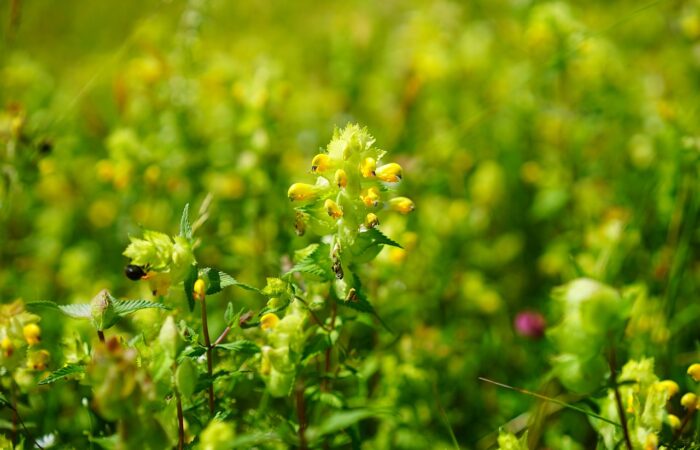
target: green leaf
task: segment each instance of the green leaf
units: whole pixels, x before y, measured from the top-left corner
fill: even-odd
[[[119,438],[117,434],[106,437],[94,437],[90,436],[89,441],[98,445],[104,449],[111,450],[116,448],[119,442]]]
[[[176,370],[175,379],[177,388],[184,398],[190,398],[194,393],[197,384],[198,376],[198,372],[196,366],[192,360],[188,358],[185,358]]]
[[[34,302],[26,303],[26,307],[31,310],[33,309],[40,308],[50,309],[59,311],[68,316],[73,318],[84,319],[91,318],[91,306],[88,304],[81,304],[59,305],[50,301],[38,301]]]
[[[360,236],[365,236],[373,240],[374,243],[380,245],[387,245],[396,247],[403,248],[402,246],[382,233],[378,228],[372,228],[364,232],[360,233]]]
[[[224,288],[230,286],[236,286],[249,291],[260,292],[257,288],[238,281],[230,275],[220,271],[210,268],[205,268],[200,271],[202,277],[206,277],[208,281],[208,288],[206,294],[211,295],[218,293]]]
[[[189,347],[182,351],[180,355],[177,360],[179,364],[185,359],[189,358],[196,359],[203,355],[206,351],[206,347],[199,345],[197,346]]]
[[[339,432],[350,427],[360,421],[372,417],[376,417],[387,413],[381,410],[365,409],[350,410],[340,411],[332,414],[317,427],[311,427],[307,430],[306,434],[308,441],[313,441],[325,435]]]
[[[337,301],[339,305],[361,312],[368,313],[374,316],[388,332],[393,333],[393,332],[386,322],[380,317],[372,305],[365,296],[358,278],[355,276],[355,286],[356,294],[353,299],[345,300],[339,300]]]
[[[320,353],[321,353],[331,346],[330,338],[328,334],[322,333],[324,334],[317,334],[308,339],[304,348],[301,360],[303,361]]]
[[[188,302],[189,311],[193,311],[195,303],[193,291],[194,291],[194,285],[197,279],[198,275],[198,269],[196,264],[194,264],[190,267],[190,271],[184,281],[183,284],[185,295]]]
[[[37,383],[39,385],[51,384],[57,381],[65,378],[71,375],[83,373],[86,371],[85,366],[77,364],[67,364],[67,365],[53,372],[48,376]]]
[[[233,304],[230,302],[228,302],[227,307],[225,311],[224,317],[224,321],[227,325],[231,325],[234,318],[235,318],[234,313]]]
[[[189,219],[189,203],[187,203],[184,208],[181,218],[180,227],[180,231],[179,235],[191,241],[193,234],[192,228]]]
[[[350,248],[354,261],[360,263],[367,262],[373,259],[385,245],[393,246],[401,248],[399,244],[389,238],[376,228],[373,228],[366,231],[359,233],[353,244]]]
[[[330,256],[330,246],[327,244],[320,244],[298,262],[295,265],[285,276],[295,273],[303,273],[315,276],[321,280],[319,281],[329,281],[335,278],[335,275],[332,270],[332,262]]]
[[[165,305],[161,303],[144,300],[134,300],[120,301],[118,300],[114,302],[114,310],[116,314],[120,316],[124,316],[135,312],[143,309],[154,308],[166,310],[171,309]]]
[[[254,432],[249,434],[241,435],[230,442],[230,448],[251,448],[256,445],[261,444],[266,444],[274,442],[281,442],[281,440],[277,433],[273,432]]]
[[[251,341],[247,340],[239,340],[234,342],[221,344],[218,345],[214,348],[220,348],[231,351],[236,353],[253,354],[260,352],[260,348],[256,344]]]

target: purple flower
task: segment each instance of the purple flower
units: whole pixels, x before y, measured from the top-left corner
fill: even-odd
[[[521,311],[516,316],[514,320],[514,326],[517,333],[522,336],[534,339],[539,339],[543,337],[546,327],[546,323],[544,317],[539,312],[533,311]]]

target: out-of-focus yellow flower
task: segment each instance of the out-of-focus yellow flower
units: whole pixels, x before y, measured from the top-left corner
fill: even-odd
[[[700,381],[700,363],[695,363],[691,365],[690,365],[687,370],[687,374],[690,375],[693,380],[697,382]]]
[[[6,336],[1,340],[0,341],[0,348],[2,349],[3,353],[6,357],[10,357],[13,354],[14,350],[14,346],[10,338]]]
[[[395,197],[388,202],[392,210],[396,211],[402,214],[407,214],[411,212],[416,208],[412,200],[406,197]]]
[[[43,349],[33,353],[29,353],[27,360],[27,367],[34,370],[41,371],[46,370],[50,355],[48,351]]]
[[[656,434],[652,433],[649,433],[646,438],[644,450],[657,450],[658,446],[658,438]]]
[[[368,178],[375,176],[376,163],[375,159],[371,157],[367,157],[361,162],[360,167],[360,171],[363,177]]]
[[[347,185],[347,176],[346,172],[342,169],[338,169],[335,173],[334,177],[334,181],[336,185],[340,188],[345,188]]]
[[[329,169],[332,163],[331,158],[326,154],[317,154],[312,161],[312,172],[322,173]]]
[[[381,166],[376,169],[375,173],[378,178],[383,181],[388,182],[399,182],[402,178],[402,168],[399,164],[395,163],[390,163]]]
[[[370,187],[365,191],[361,194],[361,198],[366,207],[374,207],[378,206],[380,199],[381,199],[379,191],[376,187]]]
[[[378,217],[373,213],[368,213],[365,218],[364,225],[368,228],[372,228],[376,227],[379,223]]]
[[[200,278],[201,279],[197,279],[194,285],[193,293],[195,301],[196,300],[202,300],[205,298],[206,294],[206,285],[204,281]]]
[[[274,329],[280,320],[276,314],[272,313],[267,313],[262,316],[260,322],[261,330],[265,331],[269,330]]]
[[[33,323],[29,323],[23,327],[23,334],[27,342],[30,346],[38,344],[40,342],[41,330],[37,324]]]
[[[326,199],[324,203],[324,207],[326,210],[329,216],[335,219],[338,219],[343,216],[343,211],[336,202],[330,199]]]
[[[675,430],[681,427],[681,423],[680,419],[676,416],[672,414],[668,414],[668,423],[671,428]]]
[[[288,189],[288,196],[291,201],[300,201],[312,199],[316,194],[316,190],[315,186],[309,184],[303,183],[295,183]]]
[[[669,397],[673,397],[675,395],[679,392],[679,387],[677,383],[675,381],[671,380],[662,380],[664,381],[660,381],[657,385],[658,390],[665,390],[669,393]]]
[[[697,395],[691,392],[687,392],[689,393],[684,394],[681,399],[680,402],[683,407],[690,411],[697,409]]]

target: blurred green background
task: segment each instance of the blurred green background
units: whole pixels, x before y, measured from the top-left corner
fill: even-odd
[[[199,230],[198,260],[257,287],[282,272],[284,259],[316,238],[296,236],[286,188],[309,171],[311,158],[329,141],[333,128],[354,121],[367,126],[389,158],[404,166],[405,179],[399,191],[416,201],[413,215],[386,218],[381,229],[407,250],[386,250],[362,273],[376,309],[397,333],[374,332],[374,350],[364,356],[377,375],[370,397],[399,413],[368,431],[367,448],[439,448],[450,445],[448,422],[464,449],[492,445],[496,429],[535,405],[532,399],[479,382],[478,375],[532,389],[540,389],[548,371],[547,342],[517,335],[512,323],[519,311],[535,310],[550,318],[550,288],[582,274],[619,286],[638,282],[649,294],[630,324],[630,355],[656,356],[660,375],[680,374],[697,339],[690,325],[700,317],[696,302],[700,276],[698,219],[698,88],[700,81],[700,1],[539,2],[529,0],[284,2],[171,1],[61,2],[11,0],[0,5],[0,300],[53,300],[61,303],[86,302],[103,287],[122,297],[147,293],[147,288],[124,278],[122,250],[141,227],[175,233],[182,209],[188,201],[196,211],[211,192],[210,218]],[[67,416],[80,393],[54,393],[30,420],[80,439]],[[564,448],[567,434],[588,445],[592,435],[585,418],[567,412],[548,419],[544,441],[550,448]],[[88,336],[88,325],[42,321],[47,342],[78,330]],[[261,299],[244,291],[228,291],[219,301],[220,314],[228,301],[257,310]]]

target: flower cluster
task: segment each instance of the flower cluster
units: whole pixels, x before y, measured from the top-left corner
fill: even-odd
[[[37,324],[39,317],[26,311],[23,302],[17,301],[0,306],[0,366],[15,373],[15,380],[19,383],[25,378],[21,375],[26,375],[33,371],[45,371],[49,360],[49,353],[45,350],[37,348],[41,341],[41,327]]]
[[[414,202],[406,197],[391,197],[389,191],[403,179],[403,169],[398,163],[382,163],[385,152],[373,146],[375,141],[365,128],[352,124],[341,130],[336,129],[333,136],[324,153],[317,154],[311,161],[311,170],[317,177],[315,184],[295,183],[288,190],[288,199],[301,204],[297,209],[297,229],[300,234],[307,228],[320,235],[332,234],[336,232],[352,235],[363,230],[373,228],[379,224],[377,213],[383,209],[389,209],[406,215],[414,209]]]

